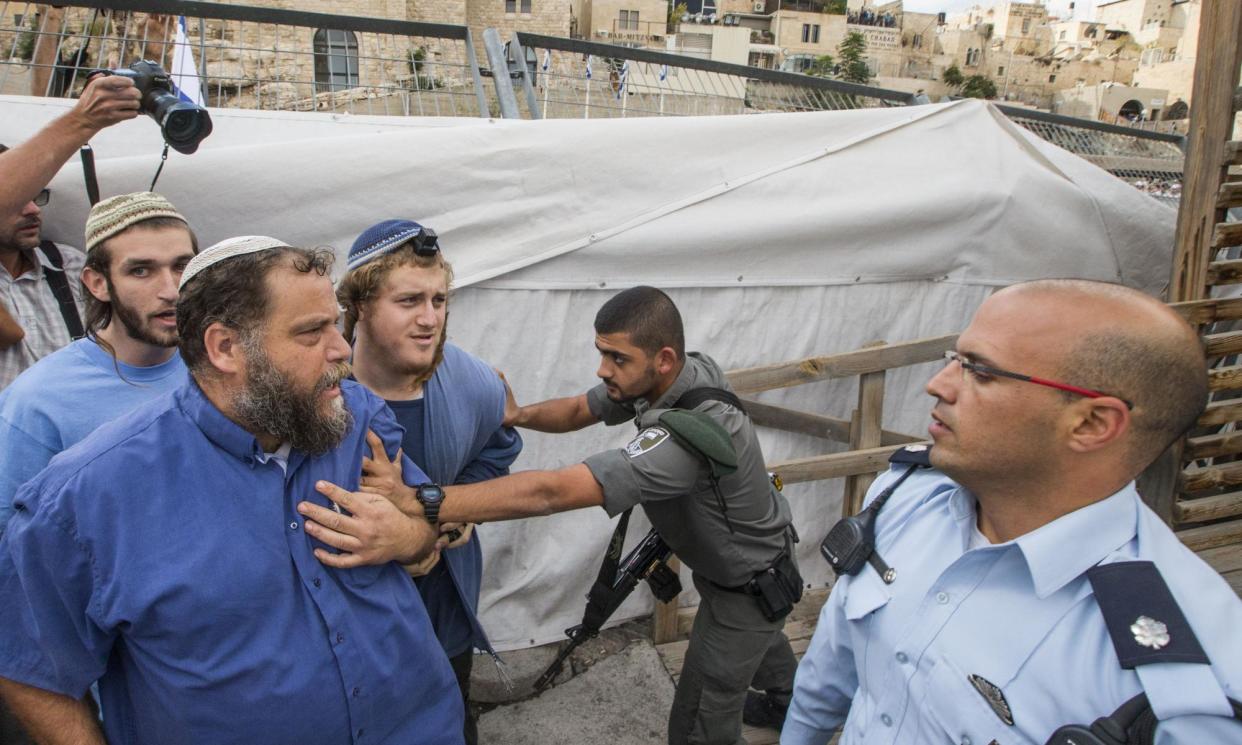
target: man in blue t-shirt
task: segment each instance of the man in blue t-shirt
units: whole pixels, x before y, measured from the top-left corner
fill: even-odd
[[[504,383],[488,364],[444,340],[452,269],[441,253],[436,233],[410,220],[386,220],[362,232],[349,252],[349,271],[338,288],[338,297],[345,312],[345,337],[353,341],[353,367],[355,378],[385,400],[404,429],[403,451],[437,484],[471,483],[505,475],[523,446],[517,431],[502,425],[506,397]],[[470,745],[477,742],[477,727],[467,705],[474,648],[495,654],[477,617],[482,568],[481,546],[470,525],[444,524],[440,549],[423,562],[406,569],[415,579],[438,638],[453,667],[466,709],[465,740]]]
[[[0,533],[12,515],[12,499],[20,486],[41,471],[54,456],[78,442],[102,424],[180,385],[186,370],[177,351],[175,306],[181,272],[197,251],[196,238],[185,219],[167,199],[153,192],[114,196],[95,205],[88,216],[85,233],[86,262],[82,275],[86,336],[44,358],[24,372],[0,394],[0,488]]]

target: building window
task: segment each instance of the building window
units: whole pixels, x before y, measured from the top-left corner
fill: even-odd
[[[917,35],[912,38],[912,48],[917,49],[921,48],[922,44],[922,39],[921,35]]]
[[[517,0],[505,0],[505,12],[511,14],[516,13]]]
[[[811,26],[811,43],[819,43],[820,37],[820,25],[816,24]]]
[[[320,29],[315,32],[313,40],[315,83],[316,91],[329,91],[349,89],[359,85],[357,36],[352,32]]]
[[[802,24],[802,30],[801,41],[804,43],[808,43],[810,39],[810,24]]]
[[[1022,35],[1026,35],[1030,33],[1031,19],[1029,18],[1024,18],[1022,22]]]
[[[624,30],[638,30],[639,26],[639,11],[635,10],[621,10],[619,17],[619,29]]]
[[[1066,37],[1066,30],[1061,30],[1059,33],[1059,40],[1064,40]]]
[[[1005,68],[1004,66],[1000,66],[997,70],[997,76],[1001,76],[1004,75]]]
[[[1056,79],[1056,74],[1051,74],[1053,75],[1049,75],[1048,83],[1054,83]]]

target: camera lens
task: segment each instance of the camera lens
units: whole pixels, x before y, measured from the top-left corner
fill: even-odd
[[[205,109],[183,102],[178,102],[167,108],[162,123],[162,128],[165,139],[177,151],[186,154],[191,154],[196,151],[200,142],[212,132],[212,124],[209,116]]]

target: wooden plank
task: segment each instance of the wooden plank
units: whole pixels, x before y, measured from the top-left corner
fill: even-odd
[[[858,406],[855,426],[851,428],[850,449],[855,451],[873,448],[881,445],[881,430],[885,377],[885,373],[881,371],[860,376],[858,396]],[[867,490],[875,477],[875,473],[864,473],[848,476],[844,485],[842,511],[845,516],[856,514],[860,509]]]
[[[1242,398],[1210,403],[1198,420],[1198,426],[1214,426],[1242,420]]]
[[[1175,235],[1174,256],[1168,296],[1171,301],[1196,300],[1206,296],[1207,265],[1211,257],[1210,241],[1212,228],[1225,219],[1218,204],[1218,191],[1226,176],[1225,144],[1231,137],[1234,123],[1232,94],[1238,83],[1239,67],[1242,63],[1242,46],[1237,42],[1242,35],[1242,2],[1219,2],[1202,4],[1192,96],[1195,105],[1191,112],[1185,162],[1186,166]]]
[[[1213,369],[1209,371],[1209,389],[1213,391],[1232,390],[1242,389],[1242,365],[1236,365]]]
[[[1242,571],[1236,571],[1225,574],[1221,574],[1236,594],[1242,596]]]
[[[743,400],[747,410],[754,424],[784,431],[818,437],[842,443],[849,443],[850,421],[842,419],[809,413],[783,407],[758,402],[748,398]],[[881,434],[881,445],[892,445],[919,442],[925,438],[884,430]]]
[[[1169,307],[1180,314],[1192,325],[1201,325],[1217,321],[1242,319],[1242,298],[1233,298],[1221,299],[1214,298],[1170,304]]]
[[[827,379],[848,377],[942,359],[943,352],[954,347],[957,334],[899,343],[876,348],[866,348],[844,353],[809,358],[729,371],[725,374],[735,393],[746,394],[794,386]]]
[[[1242,491],[1236,491],[1209,497],[1180,500],[1174,504],[1174,513],[1175,521],[1179,524],[1203,522],[1233,516],[1242,515]]]
[[[1208,267],[1206,283],[1211,286],[1220,286],[1242,282],[1242,260],[1226,260],[1211,262]]]
[[[768,464],[768,469],[778,474],[784,483],[789,484],[844,477],[855,474],[868,473],[878,473],[887,469],[889,456],[904,445],[892,445],[863,450],[782,461]]]
[[[1242,485],[1242,462],[1236,462],[1227,464],[1187,470],[1183,475],[1182,492],[1193,492],[1208,489],[1227,487]]]
[[[1176,533],[1177,537],[1189,548],[1194,551],[1199,551],[1242,543],[1242,521],[1228,521],[1213,525],[1183,530]]]
[[[1198,552],[1199,557],[1221,574],[1242,571],[1242,544],[1235,544],[1208,549]]]
[[[1228,182],[1221,185],[1218,195],[1217,203],[1217,207],[1223,210],[1232,208],[1242,206],[1242,183],[1238,182]]]
[[[1193,460],[1242,453],[1242,431],[1234,431],[1224,433],[1190,438],[1187,442],[1186,453],[1186,460]]]
[[[653,616],[653,640],[656,645],[676,640],[678,636],[678,623],[679,611],[677,597],[667,603],[656,601]],[[676,556],[671,556],[667,563],[669,568],[674,574],[678,574],[681,566],[680,561]]]
[[[1177,441],[1172,444],[1139,475],[1136,481],[1136,487],[1143,501],[1167,524],[1172,525],[1174,518],[1174,505],[1178,496],[1178,488],[1182,473],[1181,465],[1183,461],[1182,455],[1183,441]]]
[[[1242,165],[1242,141],[1231,141],[1227,143],[1225,152],[1226,158],[1225,165]]]
[[[1234,222],[1232,223],[1218,223],[1215,227],[1213,235],[1212,244],[1213,248],[1222,248],[1242,245],[1242,222]]]
[[[1242,353],[1242,331],[1234,331],[1215,334],[1205,335],[1203,339],[1205,346],[1205,352],[1208,357],[1216,357],[1234,354]]]

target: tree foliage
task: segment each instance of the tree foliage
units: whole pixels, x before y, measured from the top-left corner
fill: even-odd
[[[675,33],[678,25],[683,17],[688,13],[688,5],[684,2],[670,2],[666,25],[666,29],[667,33]]]
[[[965,78],[956,64],[953,64],[942,73],[942,81],[948,86],[956,88],[961,86],[965,83]]]
[[[997,93],[997,89],[995,83],[988,78],[982,75],[972,75],[964,81],[960,91],[963,96],[974,98],[992,99],[996,97]]]
[[[837,47],[840,69],[839,77],[844,81],[863,84],[867,83],[871,78],[870,70],[864,58],[867,47],[865,36],[858,32],[849,32]]]
[[[806,74],[819,77],[833,77],[837,71],[835,61],[831,55],[823,55],[816,58],[811,65],[805,70]]]

